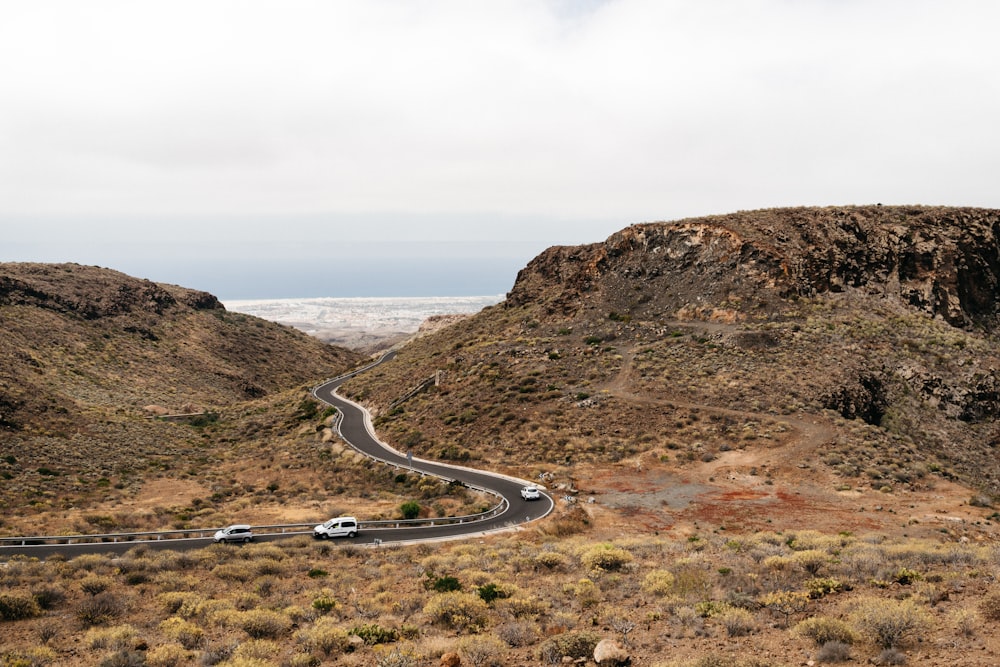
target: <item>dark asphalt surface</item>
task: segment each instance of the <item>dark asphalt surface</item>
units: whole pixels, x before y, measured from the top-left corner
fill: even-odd
[[[461,524],[399,528],[363,528],[364,517],[359,517],[363,529],[356,538],[338,538],[330,542],[337,544],[399,543],[460,538],[508,528],[544,517],[554,509],[554,501],[543,492],[541,499],[528,502],[519,497],[524,481],[478,470],[452,466],[413,458],[412,470],[439,476],[496,493],[507,499],[509,506],[503,513],[489,519]],[[349,444],[361,452],[406,469],[411,468],[406,456],[380,443],[374,433],[368,413],[361,407],[337,395],[335,390],[350,378],[378,364],[391,362],[396,356],[393,351],[382,357],[378,362],[353,373],[329,381],[314,389],[315,397],[337,408],[343,415],[340,425],[340,433]],[[122,553],[141,544],[142,548],[184,550],[200,548],[213,544],[211,538],[190,538],[186,539],[141,540],[124,542],[0,547],[0,559],[19,554],[44,558],[56,552],[69,557],[90,553]],[[311,533],[307,532],[266,534],[255,533],[255,541],[273,541]]]

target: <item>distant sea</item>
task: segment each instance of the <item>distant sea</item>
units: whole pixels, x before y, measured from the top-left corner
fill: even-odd
[[[414,333],[429,316],[448,314],[471,314],[503,301],[505,294],[485,296],[409,297],[330,297],[291,299],[227,300],[224,304],[227,310],[254,316],[292,326],[317,337],[329,339],[330,332]]]

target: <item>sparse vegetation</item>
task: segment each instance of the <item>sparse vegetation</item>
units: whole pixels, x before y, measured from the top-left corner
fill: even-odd
[[[734,214],[680,228],[643,225],[596,247],[548,250],[520,279],[503,305],[407,343],[395,362],[350,380],[343,391],[374,409],[379,436],[417,456],[462,461],[544,483],[558,501],[554,515],[515,534],[478,538],[474,543],[365,548],[297,538],[274,544],[175,553],[138,545],[122,556],[8,560],[0,570],[1,665],[64,664],[84,645],[98,665],[436,665],[444,652],[457,652],[468,665],[561,664],[565,658],[590,660],[600,638],[618,638],[641,664],[688,667],[790,665],[803,661],[902,663],[908,650],[922,661],[971,665],[1000,651],[993,627],[1000,618],[997,577],[998,379],[993,297],[957,298],[952,285],[993,285],[977,250],[993,213],[941,210],[865,207]],[[0,357],[10,378],[0,386],[0,460],[2,532],[63,534],[214,527],[236,521],[316,521],[346,513],[372,519],[474,513],[489,502],[466,488],[371,464],[337,438],[332,413],[309,397],[308,384],[361,358],[278,327],[216,308],[206,296],[79,268],[86,287],[79,297],[57,280],[64,268],[35,266],[29,272],[38,296],[4,300]],[[441,380],[399,403],[402,393],[434,376]],[[194,419],[145,419],[156,407]],[[912,256],[906,270],[881,260]],[[120,289],[119,300],[88,298]],[[956,282],[949,266],[972,273]]]

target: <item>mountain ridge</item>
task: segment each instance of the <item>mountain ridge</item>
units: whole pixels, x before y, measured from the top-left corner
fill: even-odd
[[[827,465],[830,475],[877,488],[931,483],[927,473],[957,476],[994,495],[1000,492],[1000,473],[993,450],[1000,439],[1000,363],[994,334],[997,322],[1000,212],[991,209],[901,206],[772,209],[630,226],[599,243],[546,249],[521,270],[505,302],[447,330],[402,348],[398,364],[346,387],[376,411],[391,404],[399,386],[414,386],[424,377],[443,370],[442,385],[377,420],[396,444],[494,464],[544,466],[546,461],[601,462],[656,454],[667,459],[712,457],[733,447],[734,435],[701,416],[695,430],[673,417],[681,404],[778,422],[794,414],[830,423],[834,436],[808,456],[838,462]],[[636,397],[676,407],[663,413],[636,411]]]

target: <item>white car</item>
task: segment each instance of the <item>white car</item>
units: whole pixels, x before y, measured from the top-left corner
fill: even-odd
[[[537,488],[533,486],[528,486],[522,488],[520,492],[521,497],[526,501],[533,500],[537,500],[541,498],[541,494]]]
[[[337,517],[314,527],[313,534],[314,538],[323,539],[345,536],[351,538],[355,537],[358,532],[358,523],[356,517]]]
[[[238,524],[221,529],[215,533],[213,538],[215,543],[226,542],[240,542],[247,543],[253,540],[253,535],[250,525]]]

